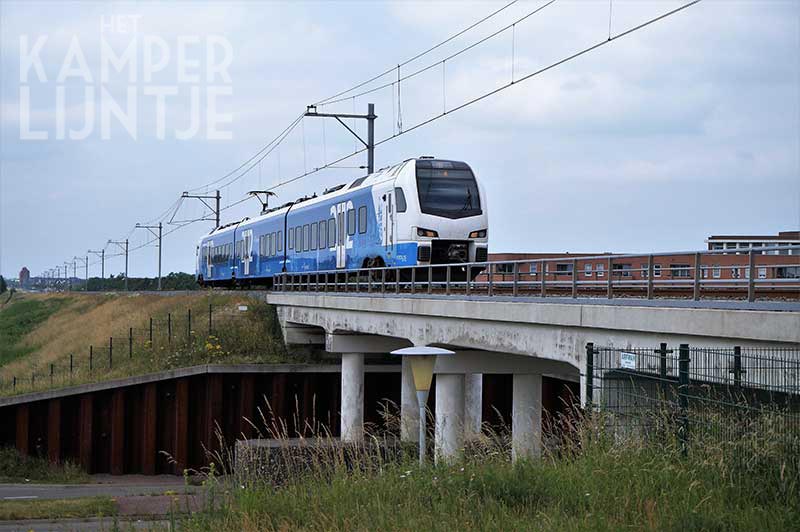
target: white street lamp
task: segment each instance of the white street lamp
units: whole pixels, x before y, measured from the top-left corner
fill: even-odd
[[[424,466],[426,447],[426,406],[432,381],[433,372],[437,356],[455,355],[453,351],[440,348],[423,346],[399,349],[391,352],[392,355],[404,356],[409,358],[419,409],[419,460],[420,466]]]

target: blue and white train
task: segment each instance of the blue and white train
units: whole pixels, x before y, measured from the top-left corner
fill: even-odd
[[[249,218],[217,228],[200,240],[197,250],[196,278],[202,286],[271,285],[273,276],[285,272],[295,273],[351,269],[479,262],[487,261],[488,219],[484,192],[469,166],[463,162],[422,157],[406,161],[325,191],[322,195],[306,197],[263,212],[259,217]]]

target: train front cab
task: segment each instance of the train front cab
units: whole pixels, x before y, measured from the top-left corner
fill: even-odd
[[[469,166],[464,162],[421,158],[415,161],[415,169],[401,178],[403,189],[409,191],[407,201],[414,216],[407,225],[410,231],[409,237],[417,242],[417,264],[421,266],[450,264],[455,265],[486,261],[488,257],[488,219],[484,192]],[[451,281],[465,281],[467,274],[467,267],[450,267]],[[445,281],[447,274],[447,268],[440,267],[432,269],[435,281]],[[470,276],[473,281],[482,271],[482,267],[472,266],[470,270]],[[422,271],[422,277],[426,279],[427,273]]]

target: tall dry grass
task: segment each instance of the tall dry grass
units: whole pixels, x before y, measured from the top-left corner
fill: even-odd
[[[273,419],[267,409],[259,423],[270,427],[263,435],[277,440],[271,456],[257,453],[237,462],[229,451],[209,454],[209,460],[223,466],[206,472],[205,483],[221,503],[188,517],[181,525],[186,530],[233,530],[256,531],[283,530],[671,530],[797,530],[800,523],[800,493],[796,455],[774,443],[777,437],[800,439],[797,429],[789,436],[774,417],[781,413],[765,411],[756,431],[747,426],[737,441],[721,441],[706,430],[684,444],[675,429],[673,412],[661,412],[659,432],[619,431],[613,414],[597,412],[585,418],[580,410],[557,420],[558,434],[549,435],[541,459],[510,463],[507,434],[487,432],[465,450],[464,459],[456,464],[418,467],[413,448],[404,447],[384,431],[368,430],[364,444],[342,445],[323,428],[303,442],[289,438],[285,424]],[[705,422],[729,423],[726,412],[706,413]]]

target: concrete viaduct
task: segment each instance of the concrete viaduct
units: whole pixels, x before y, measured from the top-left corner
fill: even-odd
[[[582,401],[585,391],[586,344],[626,348],[657,346],[661,342],[707,347],[759,346],[792,347],[800,346],[800,307],[796,303],[720,301],[625,300],[554,298],[453,297],[430,295],[400,295],[284,292],[255,294],[277,307],[286,343],[324,346],[328,352],[342,354],[341,438],[356,441],[363,437],[364,356],[410,346],[434,345],[454,350],[457,355],[439,359],[435,369],[435,452],[437,459],[456,459],[465,439],[475,434],[481,426],[481,374],[513,374],[512,423],[512,457],[536,457],[541,451],[542,375],[581,383]],[[409,368],[403,363],[401,383],[401,438],[409,442],[417,439],[418,410]]]
[[[379,423],[378,403],[387,400],[400,403],[401,439],[411,442],[417,440],[418,408],[408,365],[389,365],[379,356],[401,347],[429,345],[446,347],[457,354],[438,360],[429,406],[435,417],[435,452],[438,460],[457,459],[466,439],[475,436],[498,404],[511,421],[513,458],[536,457],[541,451],[543,409],[552,410],[563,395],[579,391],[585,401],[586,344],[622,348],[652,348],[663,342],[704,347],[800,347],[800,304],[793,302],[707,301],[536,297],[252,291],[249,295],[275,305],[287,344],[316,346],[341,357],[341,365],[285,366],[256,365],[195,367],[126,379],[0,398],[0,444],[13,442],[21,452],[45,454],[55,461],[72,458],[91,472],[132,473],[178,472],[184,467],[202,467],[205,448],[214,449],[216,424],[228,440],[256,435],[244,418],[258,420],[261,399],[269,400],[273,413],[259,431],[266,433],[269,424],[298,417],[290,433],[301,433],[306,419],[322,420],[346,441],[362,441],[365,423]],[[380,357],[382,365],[372,364]]]

